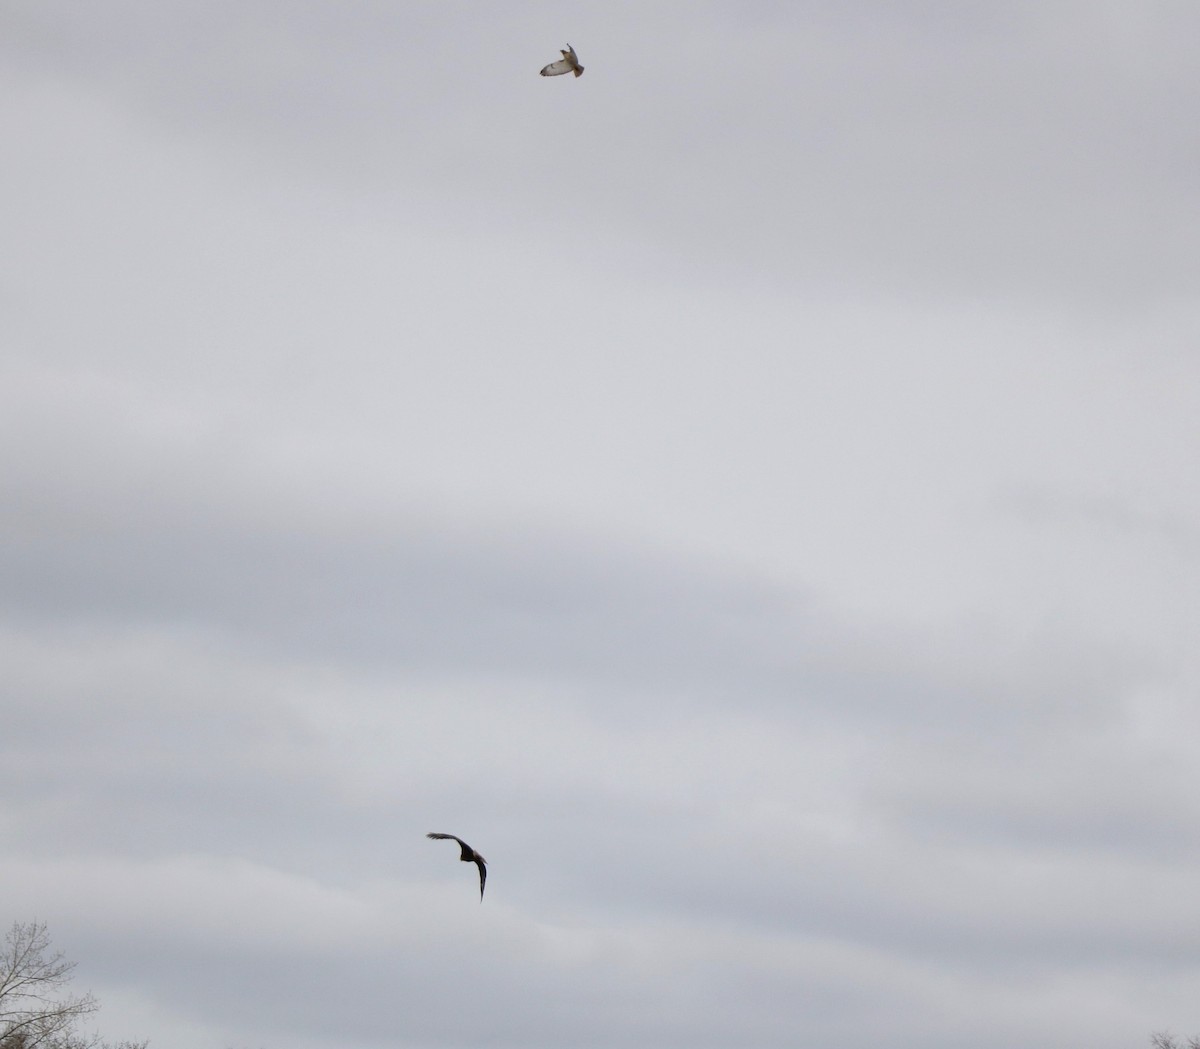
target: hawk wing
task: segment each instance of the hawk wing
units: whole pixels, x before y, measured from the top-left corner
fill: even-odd
[[[545,76],[556,76],[565,74],[574,71],[576,67],[569,59],[565,58],[551,63],[541,69],[540,75]]]

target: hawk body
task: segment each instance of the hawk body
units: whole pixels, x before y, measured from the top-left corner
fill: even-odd
[[[584,68],[580,64],[573,48],[568,44],[566,50],[561,50],[562,58],[543,67],[540,72],[540,76],[556,76],[565,74],[572,71],[575,77],[579,77],[584,72]]]
[[[427,838],[434,839],[453,840],[457,842],[461,848],[460,861],[476,863],[479,873],[481,902],[483,897],[487,873],[485,858],[456,835],[434,832],[427,833]]]

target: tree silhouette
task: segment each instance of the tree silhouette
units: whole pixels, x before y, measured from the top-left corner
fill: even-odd
[[[95,1036],[82,1035],[77,1030],[78,1023],[100,1007],[92,994],[74,995],[66,991],[75,963],[66,960],[61,952],[49,953],[50,941],[45,923],[36,922],[15,922],[7,934],[0,956],[0,1049],[145,1049],[146,1043],[122,1043],[112,1047]]]
[[[1200,1049],[1200,1037],[1194,1036],[1188,1039],[1186,1043],[1178,1040],[1168,1032],[1155,1032],[1151,1037],[1151,1043],[1152,1049]]]

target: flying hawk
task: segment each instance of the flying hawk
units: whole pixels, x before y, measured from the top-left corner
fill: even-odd
[[[584,72],[584,68],[580,64],[573,48],[568,44],[566,49],[561,51],[563,58],[547,65],[539,71],[541,76],[555,76],[573,72],[575,77],[579,77]]]
[[[474,862],[478,868],[480,881],[481,902],[482,901],[487,873],[485,858],[455,835],[431,832],[426,837],[432,839],[447,839],[456,841],[461,848],[460,861],[465,862]]]

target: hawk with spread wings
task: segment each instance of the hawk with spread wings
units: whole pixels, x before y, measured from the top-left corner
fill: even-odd
[[[486,863],[484,857],[455,835],[435,832],[429,832],[426,837],[432,839],[444,839],[456,841],[461,848],[460,861],[475,863],[479,872],[481,900],[482,901],[487,874]]]
[[[540,76],[556,76],[565,74],[572,71],[575,77],[579,77],[584,72],[584,68],[579,63],[574,49],[568,44],[566,50],[561,50],[562,58],[543,67],[540,72]]]

